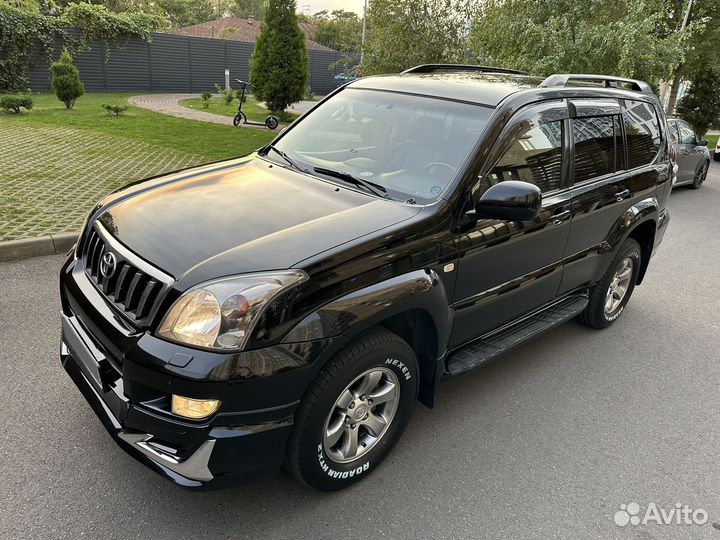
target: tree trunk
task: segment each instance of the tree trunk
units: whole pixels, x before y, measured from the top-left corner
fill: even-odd
[[[683,70],[683,66],[681,63],[676,69],[674,75],[669,97],[666,109],[666,113],[669,115],[673,114],[675,107],[680,84],[682,77]]]

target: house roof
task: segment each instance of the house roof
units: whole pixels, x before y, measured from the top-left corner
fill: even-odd
[[[243,19],[235,17],[226,17],[216,20],[202,23],[174,30],[172,33],[182,35],[197,37],[213,38],[247,42],[255,42],[260,31],[261,25],[260,21],[252,19]],[[306,48],[314,50],[334,51],[334,50],[316,42],[311,39],[315,34],[316,28],[314,24],[306,22],[300,22],[299,25],[306,37]]]

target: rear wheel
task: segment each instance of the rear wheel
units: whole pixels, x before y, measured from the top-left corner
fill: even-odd
[[[689,187],[692,189],[699,189],[706,178],[708,170],[709,164],[708,162],[705,162],[696,173],[693,183]]]
[[[309,486],[322,491],[334,491],[348,486],[370,474],[386,457],[400,438],[409,420],[417,393],[418,371],[416,358],[411,348],[398,336],[383,329],[362,336],[338,353],[320,373],[306,393],[296,413],[295,424],[288,446],[288,466],[297,479]]]
[[[271,130],[275,130],[278,126],[279,125],[279,121],[277,117],[270,115],[265,120],[265,124],[267,128]]]
[[[631,296],[635,286],[640,269],[641,261],[641,250],[638,242],[629,237],[621,247],[601,280],[592,288],[588,305],[579,316],[580,322],[592,328],[604,328],[610,325],[621,315]]]

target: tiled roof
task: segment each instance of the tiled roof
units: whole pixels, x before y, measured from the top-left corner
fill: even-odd
[[[197,37],[224,39],[247,42],[255,42],[260,31],[261,25],[260,21],[249,19],[243,19],[235,17],[227,17],[178,29],[172,32],[176,34]],[[309,39],[315,35],[316,27],[312,23],[300,22],[299,25],[306,37],[306,45],[307,49],[330,51],[334,50]]]

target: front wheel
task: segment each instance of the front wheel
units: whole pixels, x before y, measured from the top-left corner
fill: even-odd
[[[233,119],[233,125],[236,127],[243,123],[246,123],[246,118],[243,112],[238,112]]]
[[[267,128],[271,130],[275,130],[278,126],[279,125],[279,121],[277,117],[270,115],[265,120],[265,124]]]
[[[628,238],[621,247],[601,280],[592,288],[588,305],[579,316],[580,322],[592,328],[604,328],[612,324],[623,312],[632,294],[639,274],[641,263],[641,252],[640,245],[633,238]]]
[[[362,336],[343,349],[327,364],[307,391],[296,413],[295,424],[288,446],[288,466],[296,478],[310,487],[324,491],[335,491],[346,487],[367,476],[381,463],[399,440],[409,420],[416,399],[418,384],[418,371],[416,358],[411,348],[397,335],[383,329]]]

